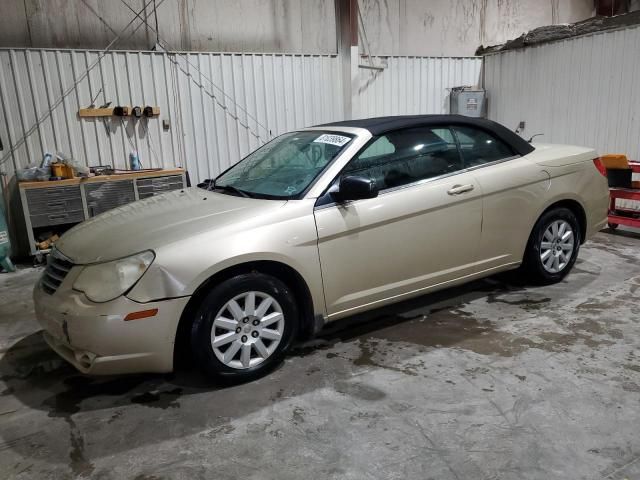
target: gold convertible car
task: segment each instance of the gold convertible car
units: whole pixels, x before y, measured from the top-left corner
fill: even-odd
[[[60,238],[34,291],[36,313],[50,347],[84,373],[171,372],[177,360],[189,356],[211,376],[220,379],[247,380],[264,374],[281,360],[295,339],[317,333],[326,323],[373,308],[517,267],[533,282],[550,283],[561,281],[574,265],[581,244],[606,224],[608,193],[604,170],[593,149],[571,146],[531,144],[496,122],[450,115],[422,115],[353,120],[303,129],[280,135],[204,185],[149,198],[106,212],[72,228]]]

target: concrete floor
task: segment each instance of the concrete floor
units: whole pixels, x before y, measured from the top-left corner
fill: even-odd
[[[348,321],[342,328],[297,349],[277,371],[259,381],[229,388],[213,388],[198,374],[151,375],[114,378],[87,378],[78,374],[46,348],[34,319],[30,291],[39,271],[31,269],[0,276],[0,476],[4,478],[189,479],[317,479],[635,479],[640,478],[640,301],[640,235],[621,232],[616,235],[601,233],[582,249],[578,263],[565,282],[551,287],[531,288],[494,278],[419,299]]]

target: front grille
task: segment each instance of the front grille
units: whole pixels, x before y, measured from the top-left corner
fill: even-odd
[[[47,259],[47,266],[41,279],[41,284],[44,291],[49,294],[53,294],[57,290],[68,273],[73,266],[73,264],[67,260],[60,257],[54,249]]]

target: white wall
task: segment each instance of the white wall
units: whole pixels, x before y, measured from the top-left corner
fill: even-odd
[[[579,21],[591,17],[594,0],[384,0],[360,0],[365,29],[372,55],[464,56],[473,55],[479,45],[495,45],[516,37],[528,30],[545,25]]]
[[[480,57],[455,58],[439,57],[373,57],[373,66],[383,66],[384,70],[358,69],[357,89],[354,93],[354,118],[362,118],[378,116],[408,114],[437,114],[449,112],[449,89],[455,86],[479,84],[482,61]]]
[[[488,117],[514,129],[522,119],[527,124],[522,136],[528,137],[537,133],[545,133],[536,141],[543,142],[577,144],[596,148],[599,153],[625,153],[632,159],[640,159],[640,91],[638,87],[640,65],[638,54],[640,42],[640,26],[613,31],[609,31],[485,56],[485,86],[489,95]]]
[[[472,56],[478,46],[501,43],[533,28],[544,25],[582,20],[591,16],[594,0],[359,0],[372,55],[417,56]],[[271,52],[331,54],[337,53],[335,7],[335,0],[156,0],[160,35],[176,50],[235,52]],[[120,0],[0,0],[0,47],[73,48],[104,48],[134,16]],[[143,25],[129,38],[129,30],[115,48],[147,51],[155,45],[155,35],[151,28]],[[154,27],[153,3],[149,0],[124,0],[137,12],[150,3],[142,15]]]
[[[100,51],[54,50],[0,50],[0,134],[5,150],[0,152],[0,170],[12,174],[14,170],[42,160],[44,152],[63,151],[85,166],[108,164],[127,170],[129,151],[138,150],[144,167],[187,167],[194,183],[215,175],[273,137],[292,129],[343,119],[339,63],[336,56],[304,55],[192,53],[186,55],[148,52],[110,52],[102,56]],[[78,109],[89,106],[94,97],[98,106],[107,101],[115,105],[160,106],[160,117],[150,119],[116,118],[78,118]],[[170,121],[170,129],[166,132],[162,127],[162,120]],[[94,64],[88,75],[82,75]]]
[[[145,167],[186,166],[194,183],[215,175],[271,138],[289,130],[344,119],[343,96],[349,89],[343,89],[340,62],[336,55],[313,55],[127,52],[121,51],[103,54],[99,51],[0,49],[0,135],[6,149],[0,153],[0,169],[11,175],[14,170],[41,161],[44,152],[63,151],[85,165],[111,164],[117,168],[128,168],[128,153],[137,150]],[[375,64],[386,66],[382,71],[355,68],[357,89],[353,91],[354,117],[384,115],[446,113],[448,109],[448,89],[457,85],[478,83],[481,58],[462,58],[385,57],[375,59]],[[160,107],[160,117],[147,120],[110,118],[102,119],[78,118],[78,109],[89,106],[94,97],[97,106],[109,101],[114,105],[152,105]],[[171,123],[168,132],[161,127],[163,119]]]
[[[239,52],[278,52],[332,54],[337,52],[334,0],[156,0],[160,35],[176,50]],[[0,0],[0,47],[72,48],[103,49],[128,23],[135,15],[119,0]],[[115,48],[137,50],[149,50],[155,45],[156,36],[151,28],[144,26],[129,38],[129,31]],[[139,13],[148,4],[142,15],[154,28],[153,2],[149,0],[125,0],[132,9]]]

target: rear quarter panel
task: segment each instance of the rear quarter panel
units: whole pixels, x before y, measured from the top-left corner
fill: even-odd
[[[535,144],[536,150],[526,157],[545,168],[551,176],[551,185],[540,213],[554,203],[566,199],[576,200],[584,208],[586,219],[586,234],[584,240],[588,240],[606,224],[609,199],[609,194],[607,180],[596,168],[593,161],[598,155],[595,150],[588,148],[568,145]]]
[[[525,156],[474,172],[483,190],[483,234],[481,248],[481,260],[491,267],[521,263],[532,229],[542,213],[555,203],[568,200],[576,201],[586,213],[586,240],[605,225],[608,206],[608,188],[606,178],[599,173],[593,163],[598,154],[590,148],[560,145],[536,145],[536,150]]]
[[[609,198],[607,179],[599,173],[593,164],[591,159],[583,162],[559,166],[553,166],[547,167],[551,177],[551,185],[546,199],[540,210],[540,214],[551,205],[557,202],[568,199],[574,200],[581,205],[585,213],[586,229],[584,241],[588,240],[598,231],[604,227],[607,221],[607,214]]]

